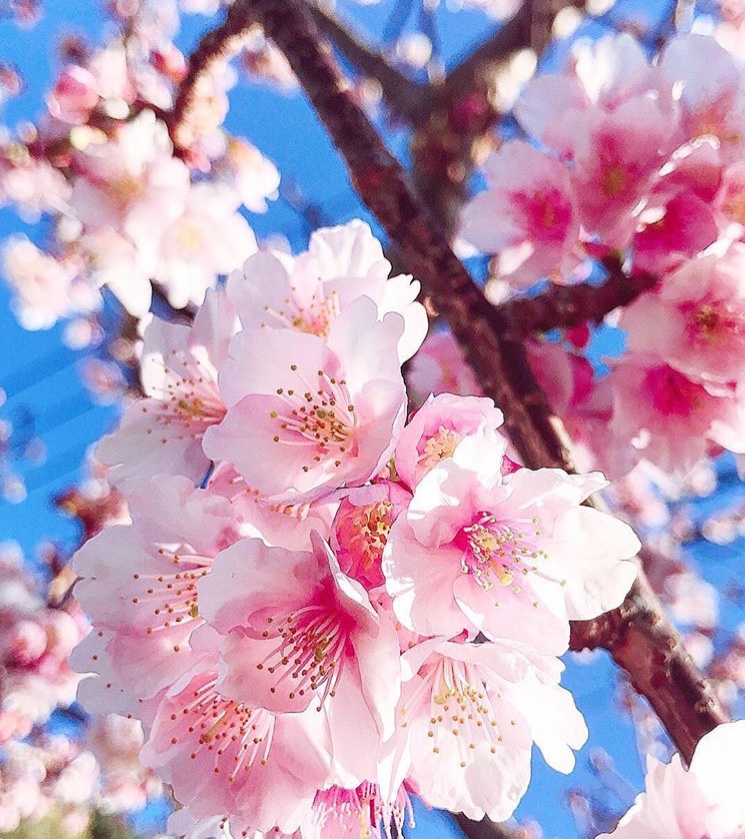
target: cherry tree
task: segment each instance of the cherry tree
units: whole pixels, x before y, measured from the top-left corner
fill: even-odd
[[[459,16],[432,3],[397,3],[377,47],[358,27],[353,4],[341,10],[311,0],[111,1],[107,36],[95,47],[69,37],[41,118],[0,138],[0,197],[28,221],[44,221],[45,237],[14,236],[3,244],[4,269],[19,322],[31,331],[63,323],[69,345],[100,347],[90,386],[122,402],[121,420],[91,451],[91,482],[61,494],[58,505],[81,521],[84,539],[72,558],[50,555],[42,597],[8,546],[1,578],[0,801],[8,800],[5,829],[42,819],[61,802],[69,833],[84,831],[86,814],[131,811],[166,786],[174,802],[168,833],[190,837],[386,835],[414,829],[413,800],[452,812],[468,837],[522,835],[537,830],[509,822],[530,785],[533,745],[552,769],[569,775],[590,728],[562,680],[565,654],[604,649],[614,661],[647,764],[646,792],[602,814],[580,790],[569,800],[583,834],[723,839],[745,836],[745,799],[740,792],[744,635],[718,632],[717,593],[686,559],[681,545],[699,535],[723,544],[744,533],[742,508],[719,509],[696,522],[680,499],[715,492],[717,463],[745,464],[745,96],[743,11],[737,3],[663,4],[645,13],[623,0],[602,9],[576,0],[462,1],[481,22],[479,41],[459,62],[444,62],[438,29]],[[302,94],[313,108],[370,219],[327,219],[248,137],[226,128],[232,89],[244,75],[282,96]],[[269,203],[287,201],[309,230],[302,247],[258,232]],[[62,746],[45,723],[57,712],[78,717],[88,739]],[[204,32],[188,55],[175,46],[180,14],[201,14]],[[44,9],[16,2],[7,9],[25,26]],[[1,78],[6,96],[19,94],[20,80],[9,65]],[[22,770],[31,759],[46,767],[33,781]],[[662,763],[657,746],[666,738],[675,754]]]

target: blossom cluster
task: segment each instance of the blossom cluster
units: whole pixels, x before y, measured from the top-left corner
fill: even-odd
[[[636,537],[627,525],[582,503],[606,483],[601,474],[571,475],[557,469],[528,470],[508,455],[501,411],[486,397],[430,396],[411,417],[401,368],[424,340],[428,322],[413,278],[394,275],[368,225],[356,221],[314,233],[308,251],[295,257],[265,249],[250,257],[221,290],[209,290],[191,326],[153,319],[144,330],[141,365],[144,398],[131,402],[118,429],[100,443],[97,454],[128,505],[130,522],[105,528],[78,551],[76,596],[93,619],[94,629],[72,655],[76,668],[92,675],[81,684],[80,698],[89,708],[134,715],[146,726],[143,761],[158,770],[182,806],[173,829],[198,835],[219,826],[237,836],[274,830],[305,837],[380,830],[392,820],[401,828],[413,792],[430,805],[500,820],[509,817],[527,787],[533,743],[556,770],[569,772],[587,731],[569,693],[559,685],[570,620],[591,618],[621,603],[635,576]]]
[[[50,587],[50,602],[45,602],[24,566],[19,548],[13,542],[0,545],[0,832],[11,833],[23,822],[35,823],[52,819],[58,832],[71,837],[84,833],[93,807],[114,814],[141,809],[148,799],[160,794],[160,783],[153,771],[143,768],[138,759],[144,736],[137,720],[112,715],[93,720],[85,730],[71,708],[80,678],[69,666],[70,652],[86,633],[85,618],[75,601],[59,597],[63,588],[69,589],[71,580],[55,579]],[[46,727],[53,715],[68,715],[75,733],[58,729],[54,734]]]
[[[3,250],[4,273],[15,293],[15,307],[22,324],[29,329],[47,328],[62,318],[74,318],[67,340],[78,347],[93,342],[95,313],[102,307],[101,287],[108,288],[132,316],[140,318],[150,310],[153,283],[176,309],[203,302],[205,290],[256,249],[255,237],[241,210],[263,212],[280,179],[274,166],[254,146],[222,129],[234,76],[227,59],[213,63],[198,81],[189,110],[178,122],[173,110],[179,85],[187,73],[186,59],[171,41],[179,21],[175,4],[146,0],[133,4],[111,4],[121,32],[95,51],[73,38],[63,43],[63,65],[46,99],[46,112],[36,125],[22,125],[14,134],[6,130],[0,140],[0,202],[12,204],[27,222],[46,216],[51,238],[40,247],[22,234],[6,241]],[[209,11],[207,4],[191,3],[192,11]]]
[[[572,432],[588,442],[596,463],[611,474],[621,475],[642,457],[670,475],[686,475],[704,455],[725,451],[745,453],[745,403],[743,399],[742,341],[745,312],[744,230],[745,86],[737,61],[711,36],[691,35],[673,37],[651,64],[636,40],[624,33],[579,48],[567,75],[539,77],[530,82],[515,107],[516,119],[532,141],[507,141],[485,164],[487,188],[464,208],[462,236],[484,251],[497,254],[494,267],[501,281],[517,292],[544,278],[567,285],[587,278],[593,260],[608,265],[621,256],[626,272],[652,274],[657,283],[623,312],[619,325],[627,335],[626,351],[612,363],[609,375],[587,378],[587,363],[573,349],[584,348],[587,336],[568,335],[571,346],[558,361],[582,387],[569,404],[558,405]]]

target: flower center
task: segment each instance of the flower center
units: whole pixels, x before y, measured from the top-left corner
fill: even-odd
[[[277,433],[273,437],[275,443],[290,445],[311,445],[314,454],[312,461],[301,468],[306,472],[332,455],[337,455],[334,464],[338,468],[342,463],[340,456],[350,450],[357,421],[354,407],[344,379],[338,379],[319,369],[315,385],[311,385],[301,375],[296,376],[304,390],[279,387],[276,392],[281,398],[282,407],[270,412],[270,419],[274,421]],[[293,373],[297,373],[299,367],[295,363],[289,367]]]
[[[292,328],[305,333],[316,335],[326,341],[332,322],[340,313],[340,303],[336,291],[326,296],[323,282],[319,277],[318,285],[308,301],[302,303],[295,297],[286,297],[283,302],[286,308],[276,309],[265,306],[264,310],[266,314],[279,321],[287,328]]]
[[[666,366],[653,368],[647,371],[644,382],[645,388],[650,394],[654,408],[664,416],[689,417],[701,408],[706,393],[702,386],[691,381],[685,376],[672,368]]]
[[[315,692],[323,688],[323,694],[319,702],[320,707],[328,696],[334,696],[334,689],[342,671],[347,642],[347,633],[336,610],[324,604],[308,605],[286,616],[274,631],[280,636],[279,644],[264,660],[257,665],[257,669],[267,669],[269,673],[278,673],[277,681],[270,691],[275,694],[282,683],[289,680],[290,684],[285,686],[290,699],[305,695],[308,690]],[[275,623],[275,619],[268,616],[267,624]],[[263,633],[265,638],[271,634],[268,629]]]
[[[190,692],[190,699],[183,708],[180,715],[171,714],[171,720],[178,723],[179,729],[185,729],[184,733],[198,739],[190,757],[195,760],[206,751],[213,754],[215,774],[225,774],[229,783],[234,783],[258,761],[266,766],[274,731],[274,715],[262,709],[253,709],[222,697],[215,691],[215,679],[211,679],[200,687]],[[175,735],[171,741],[174,746],[180,738]]]
[[[495,583],[503,587],[512,586],[518,574],[526,575],[537,569],[532,560],[547,559],[547,554],[536,546],[532,538],[516,525],[497,521],[494,515],[486,511],[480,511],[470,525],[464,527],[456,537],[455,544],[462,550],[461,569],[464,574],[471,574],[482,589],[487,590],[493,588]],[[536,527],[540,521],[534,517],[530,523]],[[534,535],[540,538],[540,530],[534,530]],[[514,586],[513,591],[520,593],[520,587]]]
[[[172,563],[172,570],[159,573],[134,573],[132,577],[140,588],[136,596],[132,598],[132,603],[140,608],[152,608],[152,617],[146,631],[148,635],[160,630],[166,630],[178,625],[195,621],[199,618],[197,595],[197,582],[209,572],[214,558],[185,553],[171,552],[162,547],[157,550],[163,559]],[[177,652],[181,649],[177,644],[173,650]]]
[[[439,656],[439,662],[424,677],[422,689],[430,694],[428,730],[427,736],[431,743],[433,754],[446,753],[455,756],[460,768],[466,768],[479,741],[490,743],[490,753],[495,754],[502,738],[497,721],[497,715],[493,702],[499,698],[499,693],[488,689],[475,665]],[[408,709],[404,707],[400,711],[405,717]],[[407,721],[401,724],[406,727]]]
[[[437,465],[440,461],[446,458],[452,457],[455,450],[462,437],[453,430],[444,426],[440,426],[437,432],[433,435],[427,438],[423,446],[419,460],[419,464],[428,469],[430,469]]]
[[[220,396],[214,374],[203,369],[199,360],[190,355],[184,354],[182,358],[173,358],[165,372],[164,382],[161,388],[151,390],[151,396],[161,402],[157,415],[157,420],[171,431],[177,429],[182,433],[175,436],[180,439],[191,437],[195,439],[202,436],[206,427],[219,423],[225,415],[225,408]],[[150,409],[145,404],[141,407],[144,414]]]

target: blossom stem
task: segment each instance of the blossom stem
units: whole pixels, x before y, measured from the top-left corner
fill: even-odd
[[[168,130],[175,149],[180,150],[184,148],[184,130],[189,120],[195,102],[197,86],[200,77],[211,68],[214,62],[231,55],[239,49],[241,37],[254,24],[244,3],[235,3],[229,9],[223,22],[215,28],[207,31],[189,57],[187,74],[180,84],[171,110],[167,117]]]

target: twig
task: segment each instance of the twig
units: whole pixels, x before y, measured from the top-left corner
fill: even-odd
[[[239,48],[240,39],[253,23],[247,16],[245,5],[235,2],[229,9],[223,23],[205,34],[189,58],[187,74],[180,84],[170,113],[167,118],[167,123],[172,142],[178,151],[189,146],[188,124],[195,102],[198,83],[203,74],[209,71],[215,62],[231,55]]]
[[[370,48],[355,34],[337,18],[315,4],[308,4],[308,8],[320,30],[330,39],[347,61],[368,78],[373,78],[380,84],[383,96],[391,109],[412,124],[416,124],[422,120],[428,111],[428,103],[431,97],[428,86],[420,84],[405,75],[389,62],[383,54]]]

